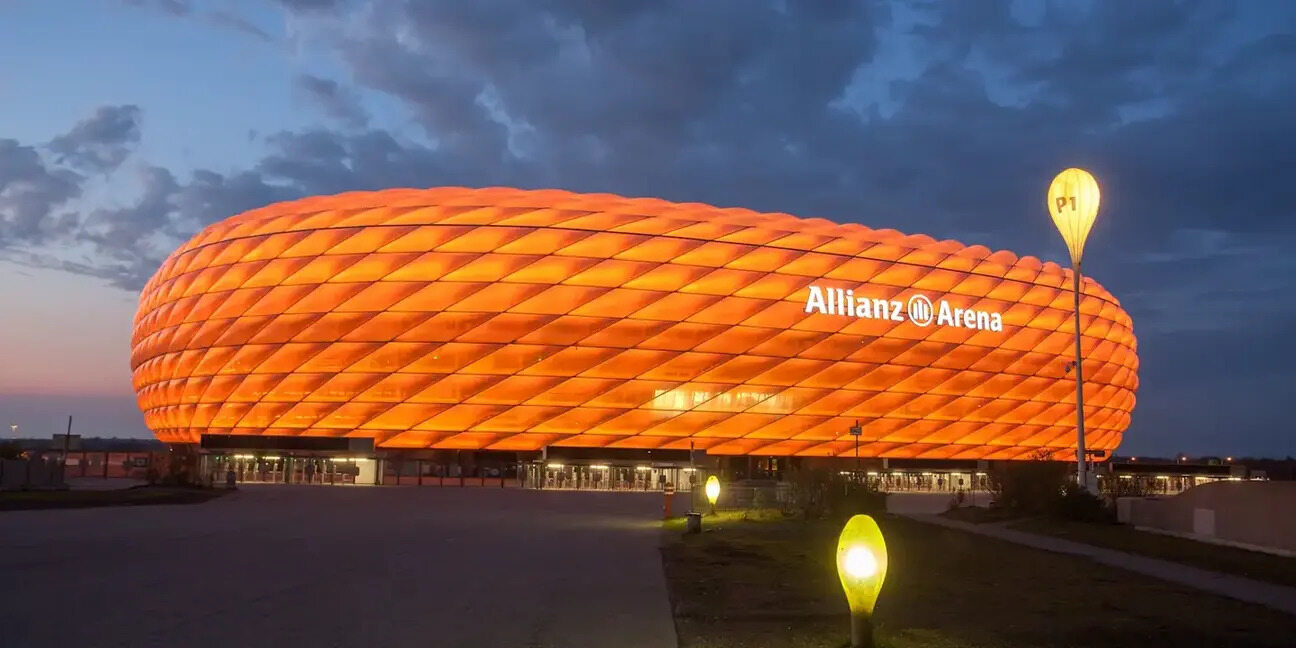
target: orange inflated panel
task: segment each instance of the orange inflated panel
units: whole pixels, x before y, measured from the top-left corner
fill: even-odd
[[[341,194],[270,205],[212,224],[170,255],[142,291],[132,339],[133,381],[148,425],[163,442],[197,442],[204,433],[373,437],[379,447],[536,450],[548,445],[629,448],[705,449],[714,454],[853,455],[852,425],[860,425],[860,454],[880,457],[1009,459],[1041,456],[1074,458],[1075,402],[1071,273],[1055,264],[951,241],[773,213],[553,190],[440,188]],[[1108,452],[1118,446],[1134,406],[1138,363],[1130,318],[1099,284],[1085,279],[1081,306],[1087,445]]]

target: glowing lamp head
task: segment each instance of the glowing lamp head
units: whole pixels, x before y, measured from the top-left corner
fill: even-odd
[[[714,507],[720,494],[720,483],[718,479],[715,475],[710,475],[705,484],[705,494],[711,506]]]
[[[1082,258],[1084,246],[1097,215],[1100,201],[1100,190],[1095,178],[1085,170],[1077,168],[1067,168],[1057,175],[1049,186],[1047,197],[1047,203],[1049,211],[1068,248],[1073,266],[1079,267]]]
[[[885,542],[877,523],[869,515],[855,515],[846,524],[839,537],[836,560],[838,573],[852,613],[871,616],[886,575],[887,567],[887,556]]]
[[[846,575],[853,579],[865,579],[874,576],[878,570],[878,563],[870,550],[860,545],[847,550],[843,560],[843,568]]]

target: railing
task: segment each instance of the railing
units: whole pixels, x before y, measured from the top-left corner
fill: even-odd
[[[167,463],[167,453],[140,452],[69,451],[66,456],[66,465],[65,474],[67,478],[125,478],[146,479],[150,466],[162,469]],[[39,453],[44,460],[60,463],[63,461],[63,452],[59,450],[46,450]]]
[[[400,475],[384,474],[383,485],[446,487],[476,487],[517,488],[522,486],[516,478],[503,476],[497,477],[479,476],[469,477],[463,476],[457,477],[429,475]]]

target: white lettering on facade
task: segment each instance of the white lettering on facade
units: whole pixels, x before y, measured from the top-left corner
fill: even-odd
[[[874,318],[883,319],[889,319],[889,300],[878,299],[871,300],[873,316]]]
[[[826,306],[823,291],[817,286],[809,286],[809,291],[805,308],[805,313],[813,313],[826,314]]]
[[[928,297],[915,295],[906,300],[857,297],[852,289],[826,288],[811,284],[806,299],[805,312],[868,319],[880,319],[899,322],[910,321],[921,328],[932,324],[998,332],[1003,330],[1002,313],[956,307],[943,299],[934,305]]]
[[[952,309],[948,303],[942,300],[939,305],[936,323],[939,325],[943,325],[954,326],[955,324]]]

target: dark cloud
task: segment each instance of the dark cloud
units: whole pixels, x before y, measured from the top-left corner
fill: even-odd
[[[81,196],[87,178],[83,173],[112,173],[128,157],[140,138],[140,109],[134,105],[101,106],[90,116],[78,122],[67,132],[56,136],[44,147],[25,145],[11,139],[0,139],[0,251],[18,246],[48,244],[75,236],[84,220],[71,203]]]
[[[212,26],[237,32],[265,42],[271,42],[276,39],[272,34],[235,11],[224,9],[219,9],[206,12],[195,12],[191,3],[181,0],[122,0],[125,4],[135,7],[157,11],[172,17],[183,18],[194,18]],[[309,0],[305,4],[311,4]]]
[[[131,207],[93,210],[88,218],[85,237],[93,241],[112,256],[134,256],[133,251],[147,237],[157,232],[166,232],[172,228],[175,208],[173,201],[180,188],[171,172],[161,167],[147,166],[139,170],[139,180],[142,187],[138,201]]]
[[[69,232],[75,227],[75,216],[55,214],[56,210],[81,194],[82,177],[74,172],[48,165],[34,147],[22,145],[13,139],[0,139],[0,249],[18,243],[41,243]]]
[[[329,116],[345,126],[353,128],[362,128],[368,123],[368,117],[354,93],[343,87],[336,81],[308,74],[301,74],[297,80],[297,86],[310,100],[318,105]]]
[[[68,132],[53,139],[47,148],[54,153],[58,162],[89,172],[109,172],[114,170],[125,160],[131,149],[140,139],[140,123],[141,111],[138,106],[130,105],[104,106],[97,109],[93,115],[79,122]]]
[[[114,285],[130,290],[140,289],[178,242],[183,240],[205,226],[234,214],[264,205],[305,195],[300,188],[272,184],[260,173],[253,171],[223,174],[208,170],[197,170],[184,182],[179,182],[168,169],[148,165],[139,170],[140,194],[136,202],[124,207],[91,211],[76,241],[93,245],[98,256],[84,262],[70,262],[60,257],[38,256],[20,257],[12,260],[102,277]]]
[[[139,139],[139,109],[134,106],[104,106],[41,149],[0,138],[0,257],[11,261],[105,278],[114,284],[132,290],[140,288],[174,246],[205,225],[255,207],[304,195],[304,186],[276,185],[260,171],[250,170],[226,174],[198,169],[182,182],[168,169],[147,164],[135,169],[138,197],[127,206],[86,209],[74,203],[82,196],[88,178],[72,168],[110,173],[117,169]],[[65,254],[44,252],[31,246],[69,246],[69,250],[88,243],[96,255],[72,260]],[[292,150],[299,155],[306,151],[298,147]],[[118,173],[111,180],[124,180]]]
[[[194,231],[212,223],[253,208],[302,196],[303,192],[299,189],[272,184],[261,174],[255,171],[246,171],[229,174],[223,174],[208,170],[200,170],[195,172],[174,198],[177,209],[177,223],[180,228]]]

